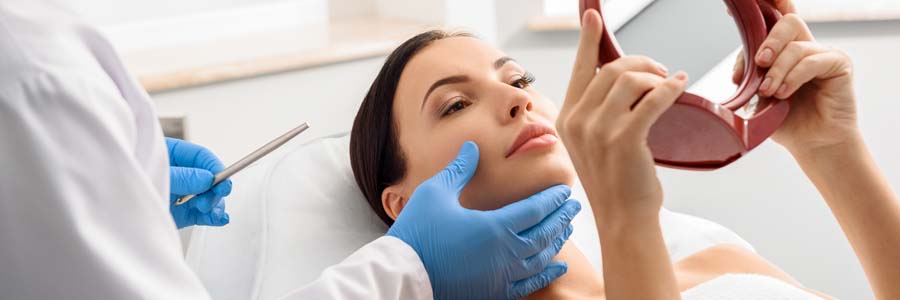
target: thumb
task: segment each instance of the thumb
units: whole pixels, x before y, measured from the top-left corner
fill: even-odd
[[[745,65],[745,54],[742,49],[737,56],[733,70],[732,81],[735,84],[740,84],[743,79],[744,75]]]
[[[210,189],[214,180],[214,176],[210,171],[203,169],[184,167],[170,167],[170,193],[177,195],[185,195],[200,194]]]
[[[582,30],[580,42],[584,42],[590,45],[595,46],[601,45],[602,41],[602,34],[604,30],[605,24],[599,10],[595,7],[588,7],[583,14],[581,20]]]
[[[783,14],[785,14],[796,13],[796,9],[794,4],[792,0],[774,0],[775,7]]]
[[[434,177],[442,186],[449,188],[454,189],[458,195],[470,180],[476,171],[479,159],[479,151],[477,145],[473,142],[467,141],[462,146],[457,156],[447,167]]]

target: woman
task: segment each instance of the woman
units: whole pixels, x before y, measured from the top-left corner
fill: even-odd
[[[390,55],[358,111],[351,136],[351,160],[356,180],[375,212],[388,224],[396,218],[417,186],[443,168],[464,141],[476,141],[481,154],[478,169],[459,199],[464,207],[490,211],[557,184],[573,185],[577,173],[593,209],[603,251],[603,275],[596,273],[579,249],[567,243],[555,259],[569,263],[568,274],[529,297],[535,299],[679,299],[680,293],[703,283],[723,282],[724,274],[755,274],[750,290],[780,290],[809,299],[829,296],[807,289],[776,266],[752,252],[730,246],[715,246],[671,264],[660,232],[658,215],[663,195],[645,139],[650,126],[683,91],[688,78],[682,71],[669,78],[667,68],[645,57],[627,56],[596,69],[602,23],[596,10],[585,13],[580,45],[566,99],[560,112],[530,85],[535,78],[511,58],[469,35],[430,31],[409,39]],[[759,91],[762,95],[793,99],[791,115],[773,138],[791,152],[832,208],[850,240],[879,299],[900,299],[900,288],[893,284],[900,276],[900,204],[873,163],[857,130],[849,58],[840,51],[815,43],[805,23],[795,15],[789,1],[779,3],[779,10],[788,13],[774,28],[755,59],[762,66],[771,67]]]

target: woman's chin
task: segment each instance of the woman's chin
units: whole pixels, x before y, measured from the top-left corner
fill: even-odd
[[[562,184],[572,186],[576,179],[576,173],[567,155],[545,155],[530,157],[521,157],[517,160],[504,163],[501,168],[492,168],[475,177],[464,190],[461,197],[461,202],[464,207],[479,210],[493,210],[515,202],[520,201],[551,187]]]

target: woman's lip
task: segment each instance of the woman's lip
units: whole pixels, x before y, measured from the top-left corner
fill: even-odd
[[[515,155],[519,153],[523,153],[532,150],[545,147],[551,146],[557,143],[558,139],[555,135],[548,133],[542,135],[530,138],[524,143],[507,156],[507,158]]]
[[[538,146],[555,143],[556,137],[556,132],[551,127],[538,122],[533,122],[525,125],[520,131],[516,138],[507,150],[506,158],[510,157],[529,141],[547,134],[553,135],[553,142],[551,143],[549,138],[543,138],[538,141],[543,141],[543,143],[538,143]]]

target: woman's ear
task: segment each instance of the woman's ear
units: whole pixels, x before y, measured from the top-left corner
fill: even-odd
[[[387,215],[392,219],[396,220],[402,210],[405,206],[408,200],[401,185],[396,184],[388,187],[382,192],[382,202],[383,208]]]

